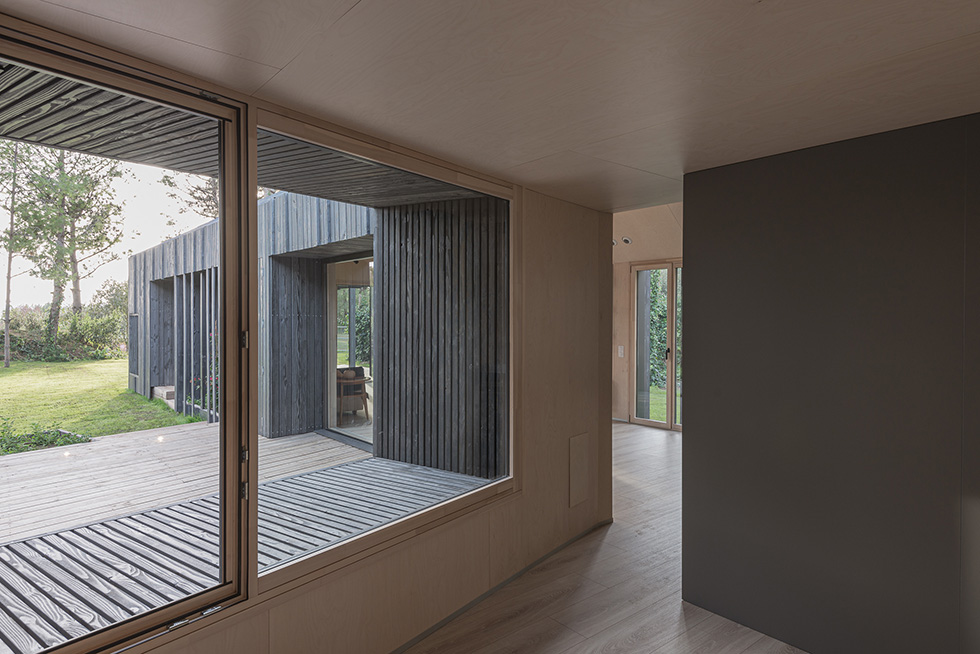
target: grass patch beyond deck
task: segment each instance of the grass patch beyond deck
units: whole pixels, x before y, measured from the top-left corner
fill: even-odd
[[[177,414],[161,400],[150,400],[128,390],[128,361],[123,359],[97,361],[47,362],[12,362],[10,368],[0,368],[0,418],[9,420],[15,433],[32,433],[36,424],[43,429],[61,429],[92,437],[188,423],[199,419]]]

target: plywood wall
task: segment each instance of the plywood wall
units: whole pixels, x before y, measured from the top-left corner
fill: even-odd
[[[534,256],[519,256],[518,285],[519,307],[515,307],[515,326],[522,339],[512,344],[522,354],[515,364],[523,377],[514,406],[522,415],[522,429],[517,434],[523,489],[512,497],[415,536],[388,549],[275,598],[251,600],[246,611],[156,649],[165,654],[259,654],[293,652],[381,653],[393,650],[555,548],[611,516],[611,397],[610,393],[611,277],[611,216],[526,190],[518,203],[525,207],[516,226],[515,243],[548,243],[547,249],[535,245]],[[569,508],[569,440],[583,433],[589,458],[578,474],[584,474],[585,500]]]

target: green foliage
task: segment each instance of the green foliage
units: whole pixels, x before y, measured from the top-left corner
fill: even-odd
[[[32,361],[69,361],[91,359],[99,360],[125,357],[126,325],[126,313],[113,305],[97,299],[91,304],[83,307],[81,312],[69,314],[69,318],[60,322],[57,342],[49,342],[46,336],[46,323],[47,307],[37,306],[24,306],[11,308],[11,351],[13,360]],[[116,283],[108,282],[106,286]]]
[[[126,324],[126,317],[128,313],[128,283],[123,281],[110,280],[106,281],[100,289],[94,294],[92,302],[88,308],[92,316],[99,317],[114,315],[121,317],[120,334],[125,334]]]
[[[372,288],[367,287],[357,289],[356,300],[355,333],[356,337],[355,347],[356,361],[362,364],[370,364],[371,358],[372,331],[371,326],[372,321],[371,302]]]
[[[46,429],[35,423],[29,433],[16,433],[9,419],[0,418],[0,456],[5,455],[67,445],[89,442],[90,438],[67,432],[62,432],[55,429]]]
[[[349,341],[347,337],[349,333],[349,292],[355,292],[356,312],[354,329],[356,338],[355,349],[356,362],[350,365],[370,366],[371,362],[372,327],[372,287],[352,287],[338,289],[337,306],[338,344],[338,364],[347,366],[349,353],[347,349]]]
[[[14,227],[4,238],[4,246],[33,264],[29,274],[52,282],[52,298],[49,308],[45,337],[49,345],[56,345],[60,334],[61,306],[66,289],[71,288],[73,311],[81,311],[81,282],[107,263],[125,254],[114,249],[123,237],[121,205],[116,203],[113,182],[122,175],[117,163],[108,159],[40,146],[20,145],[18,158],[17,192],[14,207]]]
[[[24,154],[25,176],[16,208],[19,220],[16,241],[18,251],[35,265],[34,275],[49,280],[65,283],[71,278],[70,258],[75,255],[80,267],[80,274],[92,271],[103,263],[117,259],[119,254],[106,252],[122,239],[121,206],[114,202],[115,192],[110,184],[122,174],[115,162],[97,157],[36,146]]]
[[[125,340],[125,334],[121,328],[118,316],[112,314],[100,316],[92,315],[89,311],[70,315],[66,336],[70,342],[81,346],[89,351],[98,351],[118,349]],[[105,355],[92,358],[106,358]]]
[[[664,362],[664,357],[667,347],[668,325],[668,275],[666,270],[651,270],[650,275],[650,319],[649,323],[650,345],[650,378],[651,384],[661,389],[666,387],[667,380]]]

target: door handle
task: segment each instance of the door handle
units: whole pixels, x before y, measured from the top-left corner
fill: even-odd
[[[668,360],[670,357],[670,348],[667,348],[665,352],[664,359],[664,360]]]

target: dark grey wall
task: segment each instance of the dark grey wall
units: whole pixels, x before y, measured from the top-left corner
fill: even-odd
[[[375,359],[375,455],[493,479],[507,473],[509,324],[508,245],[509,204],[505,201],[486,197],[379,209],[375,251],[375,336],[373,351]]]
[[[327,340],[328,328],[326,264],[322,260],[277,256],[263,259],[260,281],[264,286],[260,291],[260,335],[261,343],[259,361],[259,433],[269,438],[304,433],[326,427],[328,398],[326,394],[325,379],[327,367]]]
[[[685,175],[685,387],[683,551],[684,599],[815,653],[957,652],[960,628],[974,640],[961,651],[976,652],[980,486],[977,403],[978,330],[977,119],[971,116]],[[972,533],[971,574],[962,576],[973,613],[961,599],[961,493],[975,506],[963,533]]]
[[[149,347],[149,386],[174,386],[174,339],[175,331],[173,322],[174,310],[174,279],[165,280],[149,282],[147,290],[149,297],[148,335]]]
[[[972,654],[980,654],[980,115],[969,118],[970,127],[964,140],[967,154],[965,209],[966,220],[964,238],[966,292],[964,305],[966,313],[965,331],[964,402],[963,483],[962,589],[961,630],[963,636],[961,652]]]

